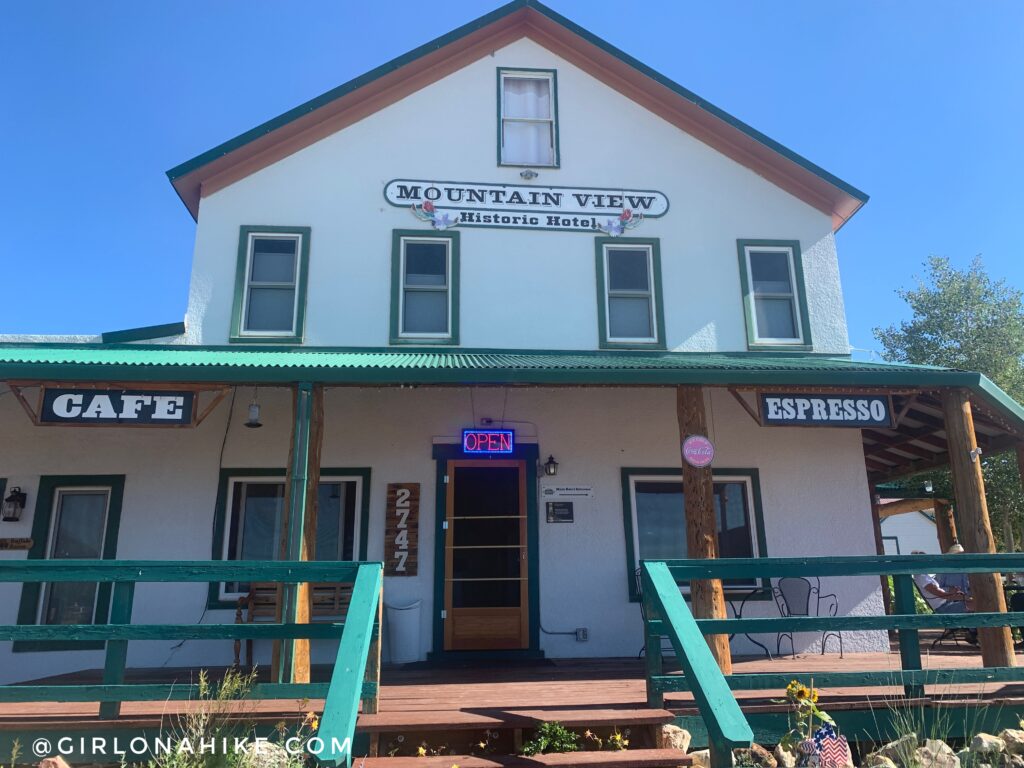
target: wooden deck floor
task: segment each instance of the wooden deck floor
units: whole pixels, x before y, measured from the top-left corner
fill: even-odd
[[[396,726],[470,728],[504,725],[524,725],[541,720],[580,721],[594,725],[620,723],[627,711],[635,723],[659,721],[669,714],[646,709],[643,662],[633,659],[576,659],[527,664],[481,663],[438,666],[417,665],[383,670],[379,714],[360,716],[361,730],[386,731]],[[842,661],[837,654],[796,656],[769,660],[764,658],[736,659],[734,672],[797,672],[807,682],[815,671],[858,670],[898,670],[900,657],[894,653],[849,654]],[[0,704],[0,728],[24,727],[28,724],[95,722],[99,705],[86,703]],[[1024,684],[933,686],[927,691],[930,697],[1010,702],[1024,706]],[[900,688],[823,689],[822,693],[830,708],[863,707],[869,701],[877,703],[903,695]],[[121,721],[134,724],[157,721],[189,707],[188,702],[158,702],[124,703]],[[276,700],[249,703],[250,714],[263,718],[293,716],[310,709],[321,710],[323,701]],[[949,648],[924,656],[925,668],[982,666],[977,649]],[[190,682],[196,673],[186,668],[130,671],[128,682]],[[780,697],[782,691],[737,693],[745,711],[759,711],[776,706],[769,700]],[[668,694],[665,707],[674,712],[693,712],[694,704],[689,694]],[[99,682],[99,671],[45,679],[46,684]],[[327,679],[328,669],[314,669],[314,679]],[[215,680],[223,670],[211,670]],[[1024,664],[1024,655],[1018,655],[1018,665]]]

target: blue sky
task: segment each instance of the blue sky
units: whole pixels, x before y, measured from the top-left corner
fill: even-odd
[[[166,169],[498,6],[501,2],[270,2],[266,0],[145,2],[11,2],[0,4],[0,170],[0,221],[4,227],[2,333],[90,333],[181,320],[185,309],[195,225],[163,175]],[[878,349],[870,330],[907,314],[894,288],[911,285],[929,254],[945,255],[961,266],[980,253],[990,273],[1024,288],[1019,222],[1024,208],[1024,3],[882,2],[612,2],[608,0],[549,0],[552,8],[871,195],[871,202],[837,235],[852,341],[856,349]]]

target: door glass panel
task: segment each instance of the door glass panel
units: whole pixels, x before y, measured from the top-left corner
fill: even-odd
[[[506,467],[460,467],[455,469],[455,496],[454,517],[511,516],[520,516],[518,471],[514,468]],[[518,539],[507,543],[518,544]]]
[[[521,603],[521,581],[497,581],[453,582],[452,608],[472,608],[489,607],[504,608],[519,607]]]
[[[519,532],[521,522],[519,518],[489,518],[487,519],[458,519],[452,522],[450,526],[451,541],[454,547],[475,546],[486,546],[505,545],[510,543],[517,544],[519,540]]]
[[[519,579],[520,574],[520,567],[521,557],[519,547],[509,548],[456,549],[453,553],[453,570],[452,577],[456,579],[507,578]]]
[[[92,559],[101,557],[105,531],[108,491],[77,491],[59,492],[51,548],[49,555],[51,559]],[[90,624],[94,622],[95,605],[97,589],[97,583],[61,582],[48,584],[44,598],[41,624]]]

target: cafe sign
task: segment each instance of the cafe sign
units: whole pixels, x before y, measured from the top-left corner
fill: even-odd
[[[196,396],[195,391],[72,388],[46,386],[43,390],[38,420],[40,424],[108,425],[129,426],[191,426],[195,420]]]
[[[762,424],[768,426],[821,426],[863,428],[867,427],[888,428],[892,426],[892,407],[890,398],[885,395],[863,395],[841,393],[827,394],[776,393],[759,393],[760,412]]]
[[[415,216],[439,231],[459,226],[599,232],[616,237],[640,226],[645,218],[659,218],[668,211],[669,201],[663,193],[651,190],[543,186],[403,179],[396,179],[385,184],[384,197],[389,204],[410,209]]]

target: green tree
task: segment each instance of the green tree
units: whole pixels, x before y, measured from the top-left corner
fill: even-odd
[[[1024,298],[1021,291],[989,276],[978,256],[963,270],[955,269],[946,258],[932,257],[925,263],[927,275],[918,279],[916,288],[899,290],[898,295],[907,302],[912,312],[911,320],[873,330],[883,349],[883,357],[888,361],[942,366],[982,372],[1018,401],[1024,401]],[[983,457],[983,468],[990,511],[997,541],[1003,547],[1013,547],[1024,518],[1024,495],[1014,453]],[[948,471],[930,474],[938,494],[952,493]]]

